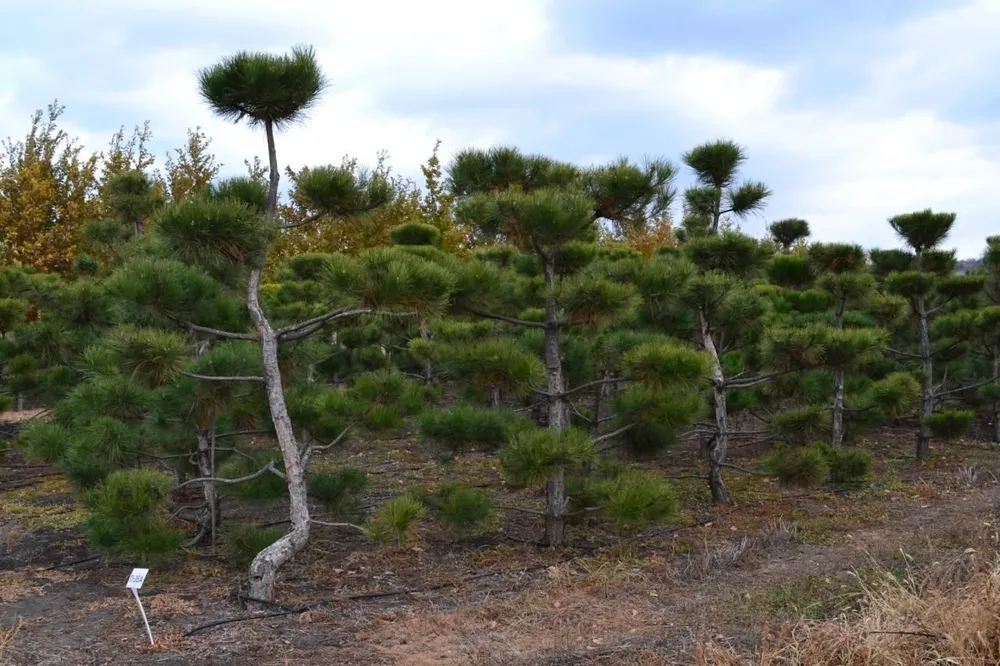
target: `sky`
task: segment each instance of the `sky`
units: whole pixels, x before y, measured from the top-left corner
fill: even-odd
[[[443,158],[469,146],[509,145],[581,164],[601,163],[623,155],[664,157],[679,164],[683,152],[703,142],[731,138],[747,148],[743,177],[766,182],[774,193],[762,215],[743,222],[743,231],[760,235],[770,221],[793,216],[810,221],[814,239],[886,247],[900,245],[886,221],[891,215],[930,208],[959,214],[948,243],[962,258],[980,255],[986,235],[1000,234],[996,204],[1000,167],[1000,0],[316,0],[0,0],[6,35],[0,44],[0,137],[23,137],[32,112],[57,98],[66,108],[62,126],[92,150],[103,150],[114,130],[150,121],[157,156],[183,144],[187,128],[202,127],[226,175],[244,172],[243,159],[267,155],[262,133],[216,119],[196,93],[196,72],[240,49],[282,52],[297,44],[313,45],[332,85],[306,122],[277,136],[279,162],[294,167],[340,162],[345,154],[370,163],[385,149],[395,170],[419,180],[419,168],[440,138]],[[679,187],[692,181],[683,168]]]

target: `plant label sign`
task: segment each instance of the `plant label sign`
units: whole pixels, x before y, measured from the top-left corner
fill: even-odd
[[[147,575],[149,570],[144,568],[134,568],[128,579],[126,587],[128,588],[137,590],[141,588]]]
[[[132,593],[139,607],[143,622],[150,641],[151,645],[155,645],[151,630],[145,612],[138,594],[138,591],[142,586],[149,570],[146,568],[134,568],[127,581],[126,586]]]

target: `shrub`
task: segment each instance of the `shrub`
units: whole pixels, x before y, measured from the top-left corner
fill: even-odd
[[[441,234],[438,228],[427,224],[416,222],[409,222],[393,227],[389,230],[390,237],[394,244],[398,245],[415,246],[422,246],[426,245],[435,246],[439,244]]]
[[[356,496],[368,486],[368,478],[364,471],[353,468],[345,468],[333,473],[318,473],[308,476],[308,493],[322,502],[325,508],[329,511],[342,516],[357,516],[360,512]]]
[[[431,498],[431,502],[437,510],[438,520],[455,531],[458,535],[468,535],[483,528],[493,515],[493,504],[489,497],[482,491],[456,484],[448,484],[440,488]]]
[[[590,437],[586,432],[571,428],[560,431],[537,428],[524,431],[516,434],[508,446],[501,452],[500,459],[505,474],[512,483],[519,485],[534,485],[544,482],[557,470],[572,468],[593,460],[594,454],[593,444]]]
[[[87,500],[90,516],[87,523],[89,536],[94,544],[109,553],[143,561],[155,560],[172,554],[180,547],[183,535],[168,526],[163,511],[174,482],[168,474],[144,468],[113,472],[99,485],[88,493]]]
[[[420,501],[409,495],[403,495],[382,504],[365,527],[367,535],[375,542],[381,544],[387,543],[394,539],[397,545],[404,542],[411,527],[426,514],[426,509]]]
[[[800,487],[811,487],[819,485],[825,482],[829,475],[830,467],[822,451],[813,447],[790,447],[786,445],[778,445],[767,455],[764,461],[765,468],[770,475],[775,476],[782,485]]]
[[[471,446],[480,446],[490,449],[495,449],[507,442],[516,433],[530,426],[530,422],[527,418],[515,413],[464,405],[456,405],[446,409],[427,412],[421,416],[418,426],[421,437],[427,440],[432,440],[444,446],[453,454],[459,453]]]
[[[34,420],[25,425],[17,439],[17,444],[29,457],[40,460],[49,464],[55,464],[61,461],[66,454],[70,443],[70,436],[69,432],[55,423],[39,420]]]
[[[855,448],[835,448],[823,442],[816,442],[811,446],[821,452],[826,460],[829,467],[829,482],[836,484],[848,484],[862,481],[870,475],[873,466],[874,458],[870,452]]]
[[[923,421],[934,437],[944,439],[952,439],[964,434],[971,426],[975,415],[970,411],[946,410],[925,417]]]
[[[770,421],[771,428],[789,444],[804,445],[820,436],[828,429],[830,418],[825,406],[807,406],[786,410],[775,414]]]
[[[677,515],[678,503],[672,487],[661,476],[636,470],[627,470],[611,478],[600,482],[595,486],[595,494],[601,499],[605,512],[618,524],[625,527],[636,527],[667,520]]]
[[[232,564],[241,568],[247,568],[259,552],[272,544],[285,534],[285,530],[282,526],[264,527],[251,524],[237,524],[232,527],[224,539],[223,553],[226,560]]]

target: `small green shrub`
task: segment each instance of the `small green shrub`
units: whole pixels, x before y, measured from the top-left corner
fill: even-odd
[[[307,481],[309,494],[322,502],[326,510],[345,517],[357,516],[361,513],[357,501],[357,495],[365,490],[368,484],[368,477],[364,471],[353,468],[345,468],[332,473],[318,473],[310,475]]]
[[[594,448],[589,434],[583,431],[571,428],[560,431],[549,429],[536,428],[517,433],[500,455],[500,461],[505,474],[511,483],[524,486],[540,484],[545,481],[558,469],[570,470],[593,460]]]
[[[870,452],[855,448],[835,448],[823,442],[816,442],[811,446],[822,453],[829,466],[829,482],[835,484],[847,484],[861,482],[870,475],[874,461],[874,457]]]
[[[225,559],[232,564],[240,568],[247,568],[256,556],[256,555],[282,537],[285,533],[285,528],[281,526],[263,527],[251,524],[237,524],[225,535],[223,553]]]
[[[388,231],[392,242],[397,245],[414,246],[434,246],[438,245],[440,241],[441,233],[439,229],[431,225],[417,222],[408,222],[393,227]]]
[[[61,461],[66,454],[70,444],[70,433],[55,423],[41,420],[33,420],[24,426],[16,441],[18,447],[31,458],[43,461],[48,464],[56,464]]]
[[[665,479],[658,475],[636,470],[627,470],[612,478],[597,483],[594,493],[601,498],[604,511],[618,524],[624,527],[637,527],[667,520],[677,515],[679,505],[673,489]]]
[[[403,495],[382,504],[366,525],[366,534],[376,543],[383,544],[394,540],[397,544],[401,544],[405,541],[410,528],[426,514],[426,509],[420,501],[409,495]]]
[[[106,479],[87,494],[87,503],[90,513],[87,523],[89,537],[95,545],[109,553],[145,562],[163,558],[177,552],[184,535],[168,526],[165,517],[165,508],[173,482],[171,475],[145,468],[112,472]]]
[[[449,484],[441,487],[432,497],[431,502],[436,508],[439,521],[452,529],[459,535],[467,535],[482,529],[488,522],[493,515],[493,505],[491,500],[484,492],[474,489],[455,484]]]
[[[822,451],[813,447],[792,447],[785,445],[778,445],[767,455],[764,461],[765,468],[770,475],[775,476],[782,485],[798,487],[812,487],[817,486],[825,482],[829,475],[830,467]]]
[[[488,409],[465,405],[456,405],[446,409],[425,412],[420,418],[418,426],[421,437],[426,440],[432,440],[442,445],[453,454],[460,453],[470,447],[478,446],[489,449],[498,448],[508,441],[517,432],[530,426],[530,421],[521,415],[506,411]]]
[[[770,425],[780,437],[790,444],[804,446],[823,434],[829,428],[830,416],[825,406],[806,406],[797,408],[785,410],[776,414],[771,418]]]
[[[933,437],[943,439],[952,439],[960,436],[969,430],[974,420],[974,414],[970,411],[946,410],[925,417],[923,421],[930,431]]]

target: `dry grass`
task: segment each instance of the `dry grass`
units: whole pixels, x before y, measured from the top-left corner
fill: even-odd
[[[22,622],[19,618],[12,626],[6,627],[0,627],[0,659],[2,659],[7,648],[13,641],[21,627]]]
[[[793,542],[799,538],[798,530],[795,525],[790,525],[781,518],[765,525],[757,535],[744,537],[712,546],[707,543],[696,553],[688,555],[686,566],[681,571],[682,578],[689,580],[699,579],[716,570],[732,568],[741,565],[755,555],[763,555],[777,546]]]
[[[720,643],[704,643],[696,647],[692,664],[696,666],[917,666],[929,664],[960,664],[964,666],[986,666],[1000,663],[1000,558],[988,558],[973,548],[960,555],[934,564],[921,572],[907,571],[900,577],[883,568],[875,582],[861,581],[863,596],[860,610],[856,615],[826,621],[797,623],[764,632],[762,643],[756,654],[748,655]]]

